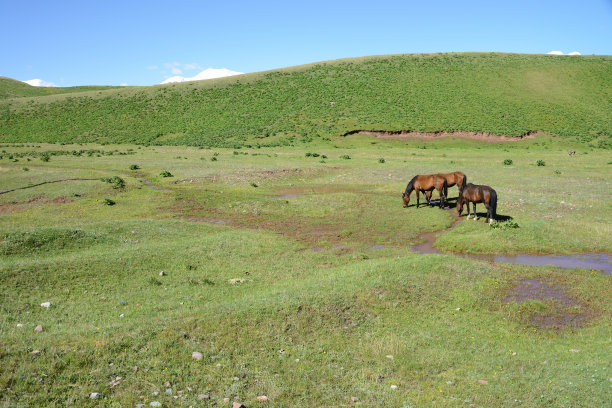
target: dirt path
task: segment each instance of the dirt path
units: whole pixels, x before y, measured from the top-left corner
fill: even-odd
[[[100,178],[67,178],[69,179],[64,179],[44,182],[26,186],[24,187],[20,187],[8,190],[0,191],[0,195],[8,193],[19,190],[27,189],[47,184],[62,182],[71,181],[91,181],[100,180]]]

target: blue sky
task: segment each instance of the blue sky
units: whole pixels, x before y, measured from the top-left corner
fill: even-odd
[[[207,68],[222,68],[247,73],[333,59],[371,55],[408,53],[486,51],[528,53],[547,53],[554,50],[566,53],[577,51],[583,54],[612,54],[612,0],[448,1],[316,1],[168,1],[62,0],[56,1],[0,0],[0,75],[22,80],[37,78],[62,86],[91,85],[153,85],[175,74],[190,77]]]

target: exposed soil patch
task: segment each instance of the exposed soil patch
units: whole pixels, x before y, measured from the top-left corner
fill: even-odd
[[[593,311],[587,306],[576,300],[563,289],[560,285],[547,283],[539,279],[523,279],[513,287],[509,289],[506,296],[501,302],[507,304],[511,302],[521,303],[533,300],[543,301],[547,305],[544,309],[536,311],[530,311],[527,319],[531,325],[541,328],[551,328],[580,327],[590,320],[593,315]]]
[[[548,298],[557,300],[566,305],[579,305],[579,303],[571,298],[560,285],[550,285],[538,279],[523,279],[509,291],[507,296],[503,299],[503,303],[516,302],[523,302],[529,300],[543,300]]]
[[[428,140],[453,137],[489,142],[514,142],[526,139],[532,139],[543,133],[536,131],[531,131],[519,136],[512,137],[512,136],[499,135],[483,132],[474,132],[460,131],[446,132],[442,131],[436,132],[420,132],[407,130],[395,131],[373,130],[354,130],[346,133],[342,136],[347,136],[355,134],[363,134],[382,139],[399,140],[413,139]]]

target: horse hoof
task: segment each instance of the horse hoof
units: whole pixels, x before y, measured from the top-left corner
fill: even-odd
[[[474,217],[473,220],[476,221],[479,219],[476,217]]]

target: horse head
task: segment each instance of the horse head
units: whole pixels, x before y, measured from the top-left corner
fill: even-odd
[[[457,199],[456,208],[459,216],[461,216],[463,209],[463,199],[461,195],[461,191],[460,190],[458,201]]]
[[[410,199],[410,195],[405,192],[402,195],[403,202],[403,206],[404,208],[408,207],[408,206]]]

